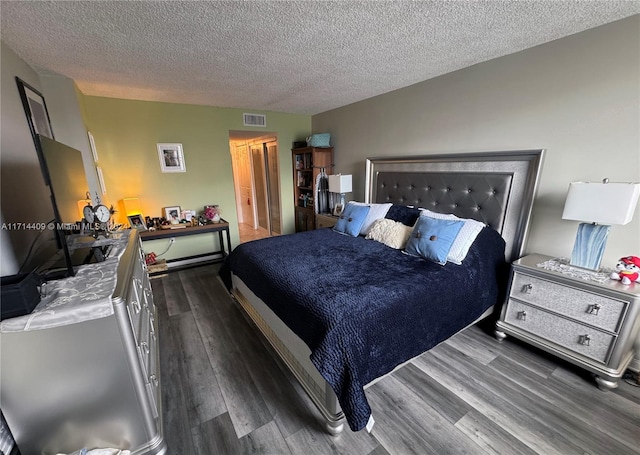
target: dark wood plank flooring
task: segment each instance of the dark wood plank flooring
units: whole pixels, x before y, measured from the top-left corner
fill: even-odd
[[[510,338],[499,344],[491,334],[491,327],[472,327],[421,356],[367,389],[367,394],[376,422],[372,433],[350,431],[347,425],[341,435],[333,437],[324,432],[321,416],[294,379],[275,358],[259,334],[228,295],[217,275],[218,265],[209,265],[170,273],[151,280],[159,320],[164,428],[170,454],[190,455],[261,454],[347,454],[351,455],[414,454],[559,454],[563,455],[640,454],[640,389],[622,381],[616,391],[604,393],[597,389],[590,374]]]

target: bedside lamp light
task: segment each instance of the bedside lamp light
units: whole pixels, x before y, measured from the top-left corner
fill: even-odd
[[[352,191],[352,175],[335,174],[335,175],[328,175],[329,185],[329,192],[340,194],[340,203],[344,208],[345,200],[345,193],[348,193]]]
[[[129,216],[133,215],[142,214],[140,202],[138,198],[123,198],[122,202],[124,210],[125,216]]]
[[[605,178],[602,183],[592,182],[571,182],[569,188],[562,217],[562,219],[584,221],[578,227],[570,263],[572,265],[593,270],[599,270],[610,228],[612,224],[625,225],[631,221],[640,195],[640,183],[610,183]]]

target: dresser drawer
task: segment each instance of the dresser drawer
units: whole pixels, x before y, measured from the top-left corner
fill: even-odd
[[[510,293],[510,297],[545,308],[568,317],[611,332],[617,333],[622,322],[627,302],[615,299],[540,279],[528,275],[515,272]]]
[[[517,301],[510,299],[508,303],[507,312],[504,319],[506,323],[543,338],[570,350],[603,363],[607,363],[608,355],[616,337],[598,330],[547,312]]]

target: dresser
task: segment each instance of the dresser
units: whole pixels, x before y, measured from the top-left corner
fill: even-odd
[[[109,258],[103,262],[81,266],[73,277],[46,283],[42,291],[44,297],[31,315],[4,320],[0,326],[0,339],[2,346],[0,395],[3,413],[22,454],[69,453],[85,448],[108,448],[129,449],[133,455],[164,455],[167,449],[163,439],[157,317],[149,280],[139,237],[137,231],[123,231],[103,240],[112,246]]]
[[[604,390],[617,387],[617,382],[637,352],[637,343],[640,332],[640,284],[624,285],[617,281],[608,279],[607,274],[598,274],[570,267],[547,256],[533,254],[514,262],[512,266],[508,298],[496,327],[495,334],[500,341],[509,335],[531,344],[594,373],[599,387]]]

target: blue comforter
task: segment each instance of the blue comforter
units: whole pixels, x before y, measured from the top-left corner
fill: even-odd
[[[334,390],[351,429],[357,431],[365,427],[371,413],[363,388],[369,382],[389,372],[398,365],[435,346],[472,322],[502,296],[507,270],[504,260],[504,242],[498,233],[485,227],[478,236],[462,265],[448,264],[443,266],[405,254],[373,240],[343,235],[327,229],[274,237],[242,244],[227,257],[220,271],[221,276],[229,288],[231,271],[236,275],[286,323],[310,348],[312,362]]]

